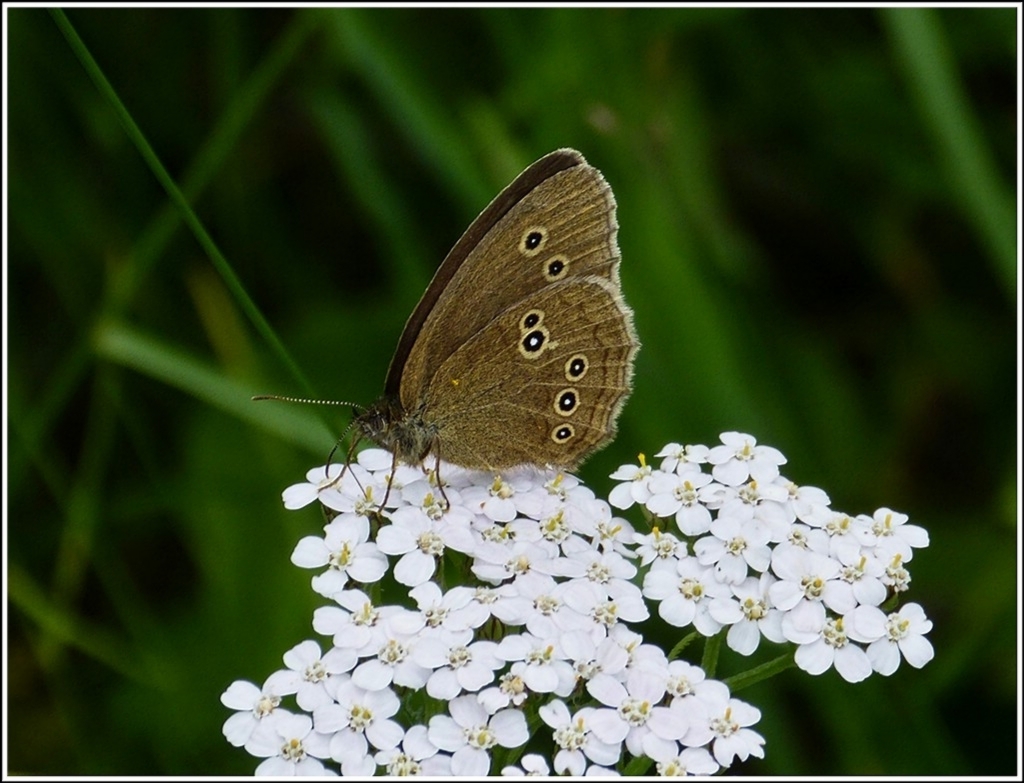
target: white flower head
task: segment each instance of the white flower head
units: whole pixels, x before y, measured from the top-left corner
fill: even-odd
[[[337,775],[332,770],[325,768],[321,760],[329,757],[329,737],[313,730],[312,719],[307,715],[297,715],[281,711],[276,713],[268,720],[261,722],[245,745],[246,750],[251,754],[265,759],[256,769],[256,775],[280,777],[289,776],[330,776]]]
[[[550,768],[547,761],[542,755],[534,753],[523,754],[520,760],[520,766],[510,765],[503,768],[501,772],[501,776],[517,776],[548,777],[551,775]]]
[[[863,648],[858,645],[847,631],[847,622],[845,617],[829,617],[821,603],[806,603],[789,613],[783,620],[783,631],[790,641],[800,640],[795,656],[797,666],[812,675],[819,675],[834,666],[836,670],[847,682],[856,683],[868,677],[872,670],[871,663]]]
[[[781,627],[783,613],[771,604],[770,589],[776,580],[771,574],[765,573],[758,577],[750,576],[739,584],[732,585],[733,596],[715,598],[710,605],[711,616],[725,626],[730,626],[725,640],[729,647],[742,655],[751,655],[757,648],[762,635],[773,642],[780,643],[785,641]]]
[[[390,688],[368,691],[358,686],[348,677],[333,679],[327,686],[333,700],[315,709],[313,713],[314,726],[318,732],[330,736],[329,748],[331,757],[342,764],[342,774],[346,776],[373,773],[372,758],[367,751],[370,745],[379,750],[390,750],[401,742],[405,732],[393,718],[400,706],[399,699]],[[367,760],[371,766],[366,770]]]
[[[519,747],[530,738],[525,717],[521,711],[514,709],[503,709],[491,716],[473,695],[457,697],[449,703],[449,715],[435,715],[429,720],[428,737],[432,744],[453,754],[451,764],[452,774],[460,776],[482,777],[488,775],[491,760],[489,751],[496,745],[507,748]]]
[[[710,744],[715,761],[723,767],[729,767],[734,759],[746,760],[750,756],[764,758],[764,738],[758,733],[749,728],[760,720],[760,711],[747,703],[731,697],[728,688],[724,683],[714,680],[705,680],[696,685],[694,696],[677,702],[679,710],[692,717],[690,729],[682,740],[683,745],[698,747]]]
[[[663,458],[660,468],[666,472],[685,472],[707,462],[709,449],[703,445],[683,445],[676,443],[669,443],[654,456]]]
[[[500,658],[513,663],[512,671],[519,673],[529,690],[535,693],[554,693],[560,696],[569,696],[575,685],[575,672],[558,638],[544,639],[528,633],[508,635],[498,644],[496,653]]]
[[[555,744],[558,749],[553,761],[556,774],[563,775],[581,776],[585,773],[589,760],[603,766],[611,766],[617,762],[621,754],[621,743],[606,743],[597,738],[592,732],[588,722],[595,712],[595,708],[585,707],[577,711],[575,715],[571,715],[567,706],[559,699],[554,699],[540,707],[539,712],[540,716],[548,726],[554,730],[553,737]]]
[[[677,755],[657,760],[656,768],[657,774],[661,777],[690,776],[697,776],[706,777],[714,775],[719,771],[720,767],[707,749],[702,747],[696,748],[684,747],[681,752]]]
[[[908,524],[908,516],[884,507],[877,510],[869,522],[871,531],[877,539],[876,553],[880,559],[886,560],[898,554],[905,563],[913,558],[913,549],[926,547],[930,544],[927,530],[916,525]]]
[[[420,640],[413,651],[413,660],[432,672],[426,684],[426,692],[435,699],[449,700],[463,692],[475,692],[495,681],[495,672],[506,663],[496,655],[497,643],[483,639],[472,643],[473,633],[468,629],[460,632],[450,632]]]
[[[688,554],[686,542],[681,540],[671,533],[663,531],[656,525],[649,534],[636,537],[636,553],[639,557],[641,566],[651,565],[652,569],[667,568],[674,569],[677,561]]]
[[[642,453],[639,457],[640,465],[623,465],[611,474],[611,478],[625,483],[620,484],[613,488],[609,496],[609,503],[616,508],[624,510],[629,508],[635,503],[645,504],[651,494],[648,483],[653,471],[652,467],[646,464],[645,458]]]
[[[662,673],[633,670],[624,683],[609,675],[599,674],[587,682],[587,691],[604,706],[590,714],[589,726],[599,741],[616,747],[623,741],[634,756],[645,754],[645,744],[664,748],[669,752],[675,752],[675,742],[687,733],[689,725],[683,713],[660,704],[666,692],[666,682]],[[645,740],[648,735],[653,735],[651,739]]]
[[[765,572],[770,564],[771,552],[769,545],[770,529],[752,517],[747,519],[733,516],[727,516],[720,512],[711,526],[710,535],[702,538],[694,543],[694,554],[701,565],[714,567],[715,577],[720,581],[735,585],[743,581],[748,574],[748,567],[758,574]]]
[[[326,687],[330,677],[350,671],[358,660],[355,653],[352,649],[335,647],[322,656],[320,646],[315,641],[307,640],[294,647],[285,653],[283,658],[292,679],[291,685],[298,704],[302,709],[310,712],[331,700]]]
[[[358,651],[361,661],[352,673],[353,682],[360,687],[371,691],[384,689],[393,684],[414,688],[423,687],[430,676],[430,671],[416,662],[411,653],[418,639],[402,627],[402,614],[398,613],[385,622],[367,645]],[[409,611],[408,615],[411,622],[419,623],[419,616]]]
[[[679,473],[667,473],[659,471],[650,477],[648,484],[649,496],[643,504],[654,515],[662,519],[675,518],[677,527],[684,535],[693,536],[706,532],[710,527],[712,518],[706,502],[709,492],[715,491],[719,485],[713,483],[712,476],[695,469]]]
[[[723,627],[710,613],[710,606],[714,598],[730,596],[731,592],[729,585],[716,579],[712,568],[702,566],[694,556],[679,560],[674,572],[668,569],[651,570],[646,574],[643,584],[643,596],[658,602],[658,613],[665,620],[676,627],[684,627],[692,623],[701,634],[711,637]]]
[[[779,475],[779,466],[786,463],[786,459],[778,450],[768,446],[757,446],[756,438],[748,434],[736,432],[725,432],[720,437],[723,445],[711,448],[706,459],[713,465],[712,474],[717,481],[729,486],[737,486],[751,479],[764,484],[772,483]]]
[[[657,454],[661,466],[624,465],[611,475],[617,483],[605,501],[571,474],[527,465],[498,473],[465,469],[430,458],[424,465],[402,465],[383,449],[364,449],[352,465],[318,467],[282,494],[286,508],[299,509],[317,501],[327,510],[324,534],[300,539],[291,556],[297,566],[322,570],[313,580],[313,589],[333,602],[314,611],[313,627],[335,643],[325,654],[313,640],[300,643],[285,654],[286,670],[275,672],[262,686],[235,681],[220,698],[234,712],[222,728],[228,741],[262,758],[257,775],[333,774],[321,761],[332,757],[345,776],[488,775],[494,748],[518,748],[531,738],[525,715],[538,715],[551,730],[552,757],[527,754],[501,772],[510,775],[616,776],[622,752],[651,759],[659,775],[714,775],[738,760],[764,756],[764,740],[753,728],[761,714],[693,664],[673,659],[632,628],[648,618],[652,600],[665,622],[710,636],[727,627],[726,645],[745,656],[756,652],[761,638],[796,645],[796,664],[813,675],[833,667],[848,682],[896,671],[902,659],[919,668],[935,655],[926,635],[933,626],[916,603],[886,614],[879,608],[887,597],[909,589],[912,550],[928,545],[928,533],[888,507],[860,517],[835,512],[822,489],[799,486],[779,473],[786,457],[743,432],[725,432],[719,446],[669,444]],[[430,704],[447,702],[448,714],[429,714],[405,730],[397,694],[424,690]],[[360,587],[382,581],[388,604],[375,605]],[[282,696],[294,695],[305,716],[281,708]],[[643,528],[612,514],[632,507]],[[413,696],[408,705],[416,716],[423,703]],[[474,639],[478,627],[497,641]]]
[[[325,537],[308,536],[300,540],[293,551],[291,558],[292,563],[302,568],[317,568],[328,566],[328,571],[313,578],[313,589],[321,595],[329,598],[346,587],[351,580],[365,585],[377,581],[387,572],[387,559],[379,550],[377,544],[369,541],[369,523],[365,517],[353,515],[340,515],[324,527]]]
[[[429,741],[427,727],[423,725],[414,725],[408,729],[400,745],[390,749],[378,751],[374,756],[375,763],[384,769],[385,774],[391,777],[420,776],[430,776],[434,777],[451,775],[451,756],[442,752]]]
[[[289,671],[278,671],[271,675],[265,682],[262,688],[249,681],[239,680],[232,683],[221,696],[221,701],[224,706],[238,711],[228,718],[223,727],[223,732],[227,740],[236,747],[244,746],[260,722],[266,718],[279,708],[282,696],[295,693],[295,685],[293,673]]]
[[[895,612],[885,614],[875,606],[859,606],[850,615],[850,636],[860,641],[868,643],[867,655],[873,669],[884,676],[889,676],[897,670],[902,655],[912,667],[921,668],[934,657],[934,649],[924,635],[932,629],[932,622],[928,620],[921,606],[915,603],[908,603]]]
[[[779,580],[770,587],[769,595],[774,606],[784,611],[793,610],[798,604],[805,603],[822,602],[835,612],[845,614],[857,605],[851,584],[840,578],[842,563],[826,556],[785,543],[776,546],[772,553],[772,569]]]

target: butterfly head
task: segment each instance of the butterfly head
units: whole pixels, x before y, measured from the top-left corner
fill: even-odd
[[[354,423],[358,436],[367,438],[393,454],[402,462],[408,464],[420,464],[437,445],[438,428],[424,419],[422,409],[407,411],[396,398],[385,396],[356,417]]]

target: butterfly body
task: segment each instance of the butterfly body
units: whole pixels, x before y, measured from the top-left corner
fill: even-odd
[[[633,359],[639,346],[632,322],[632,313],[621,296],[614,197],[602,175],[573,150],[557,150],[528,167],[478,217],[448,255],[408,321],[389,371],[383,398],[355,420],[358,431],[410,464],[432,455],[467,468],[500,470],[523,464],[573,468],[614,436],[617,417],[630,391]]]
[[[424,419],[423,407],[410,411],[405,411],[395,397],[383,397],[356,418],[356,426],[360,435],[369,439],[391,452],[401,461],[407,464],[417,464],[422,462],[437,445],[437,428]]]

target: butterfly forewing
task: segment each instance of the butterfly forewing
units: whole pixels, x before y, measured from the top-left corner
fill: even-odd
[[[583,163],[551,174],[534,185],[486,231],[476,224],[488,217],[487,210],[466,233],[481,238],[446,282],[444,290],[422,322],[401,368],[399,391],[402,405],[411,410],[422,402],[440,365],[507,307],[551,285],[581,275],[601,275],[618,284],[618,250],[616,240],[615,202],[608,185],[597,170]],[[519,179],[508,190],[523,191]]]

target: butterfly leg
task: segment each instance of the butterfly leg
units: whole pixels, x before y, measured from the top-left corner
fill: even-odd
[[[441,494],[444,499],[444,512],[452,508],[452,503],[444,492],[444,481],[441,477],[441,462],[440,445],[435,439],[433,448],[434,456],[434,481],[437,485],[437,489]]]
[[[378,512],[382,514],[389,497],[393,482],[398,460],[397,454],[392,454],[392,464],[390,472],[388,476],[387,484],[387,488],[383,499],[379,506]]]

